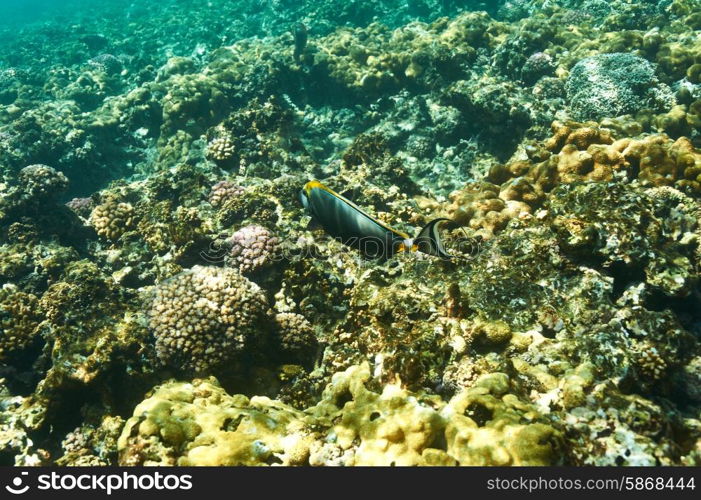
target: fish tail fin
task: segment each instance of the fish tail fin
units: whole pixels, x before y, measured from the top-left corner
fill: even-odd
[[[414,240],[414,245],[416,245],[416,250],[423,253],[445,259],[450,259],[454,257],[446,252],[444,247],[438,229],[438,225],[442,222],[446,222],[455,227],[455,222],[447,218],[435,218],[427,223],[421,230]]]
[[[309,210],[309,203],[308,196],[305,190],[303,188],[299,193],[299,199],[305,210]]]

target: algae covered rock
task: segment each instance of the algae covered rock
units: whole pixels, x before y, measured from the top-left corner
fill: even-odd
[[[68,433],[61,444],[64,454],[56,461],[59,466],[105,466],[114,463],[117,450],[117,440],[124,425],[124,419],[117,417],[106,416],[97,425],[91,424],[85,424]]]
[[[42,318],[37,297],[11,288],[1,288],[0,293],[0,361],[7,362],[9,355],[26,348],[36,341],[39,335],[39,329]]]
[[[13,396],[8,388],[5,380],[0,378],[0,407],[3,411],[0,415],[0,449],[13,459],[7,465],[30,466],[45,465],[50,453],[33,442],[32,435],[45,423],[47,412],[46,401],[40,401],[31,397]]]
[[[36,203],[49,201],[53,201],[63,193],[68,186],[68,180],[64,174],[46,165],[37,164],[28,166],[22,169],[19,173],[19,179],[22,185],[22,189],[27,199]]]
[[[554,228],[564,248],[579,255],[595,256],[601,259],[604,266],[615,271],[619,267],[644,271],[648,283],[669,295],[687,295],[697,279],[695,268],[697,264],[693,249],[697,246],[698,209],[690,198],[671,188],[656,188],[642,190],[630,185],[609,185],[597,183],[582,185],[564,185],[556,189],[550,208]],[[583,197],[590,201],[585,204],[578,202]]]

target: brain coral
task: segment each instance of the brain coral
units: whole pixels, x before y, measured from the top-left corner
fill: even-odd
[[[230,360],[246,346],[260,331],[268,310],[267,300],[259,287],[242,276],[236,270],[201,266],[195,266],[158,285],[149,310],[149,324],[155,335],[157,355],[163,362],[200,373],[209,371]]]
[[[600,54],[580,60],[572,69],[566,84],[567,95],[573,117],[579,120],[597,119],[635,113],[647,109],[658,111],[667,111],[676,103],[671,90],[657,79],[652,64],[640,57],[625,53],[611,53],[609,54]]]

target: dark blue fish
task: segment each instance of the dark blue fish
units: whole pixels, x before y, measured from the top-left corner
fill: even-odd
[[[447,253],[441,241],[438,229],[439,223],[451,220],[444,218],[433,219],[421,230],[416,238],[412,238],[406,233],[397,230],[369,215],[354,203],[319,182],[315,180],[307,183],[302,190],[300,196],[303,205],[330,235],[347,245],[358,249],[363,255],[373,258],[388,258],[398,252],[417,251],[449,260],[452,256]]]

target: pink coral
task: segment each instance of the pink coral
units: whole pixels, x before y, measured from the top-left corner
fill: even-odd
[[[242,273],[249,273],[267,266],[272,263],[278,254],[279,240],[267,229],[258,225],[250,225],[242,228],[234,233],[228,242],[230,248],[227,260],[227,264],[238,269]]]
[[[210,191],[209,200],[210,204],[216,208],[217,208],[223,205],[229,200],[243,195],[245,191],[244,188],[230,181],[223,180],[214,185]]]

